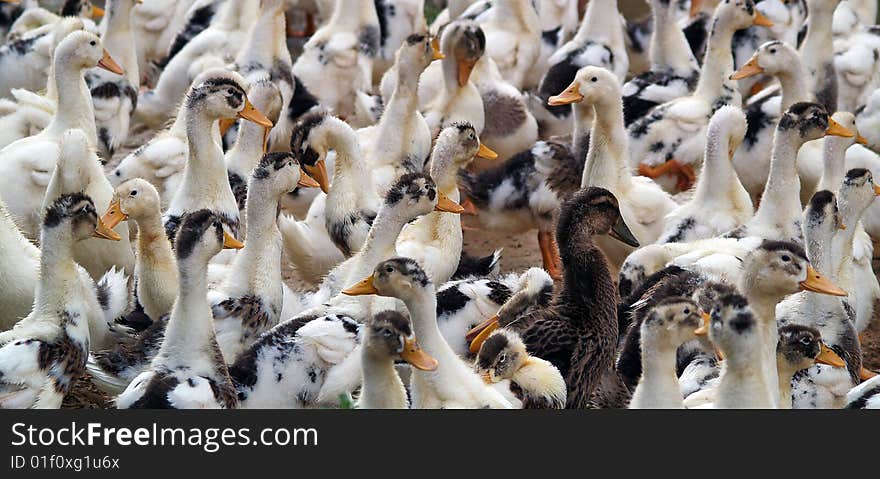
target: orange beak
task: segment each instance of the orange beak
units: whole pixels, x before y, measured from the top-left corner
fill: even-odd
[[[755,15],[753,19],[753,25],[761,26],[766,27],[771,27],[775,24],[765,16],[757,9],[755,11]]]
[[[843,368],[846,367],[846,363],[838,354],[828,347],[824,343],[820,345],[820,352],[816,359],[817,363],[828,365],[835,367],[839,367]]]
[[[239,241],[224,230],[223,237],[223,249],[240,249],[244,248],[245,244]]]
[[[469,351],[474,354],[478,353],[482,345],[494,331],[500,327],[499,319],[497,315],[496,315],[471,329],[465,336],[466,341],[470,341]]]
[[[827,135],[849,138],[856,136],[852,131],[840,124],[836,121],[829,117],[829,125],[825,133]]]
[[[105,213],[101,218],[102,223],[112,230],[114,228],[121,222],[128,219],[128,215],[122,212],[119,199],[112,201]]]
[[[322,186],[304,171],[303,171],[301,167],[300,178],[298,182],[297,186],[305,188],[319,188]]]
[[[438,38],[434,37],[431,41],[432,53],[432,60],[441,60],[445,58],[445,54],[442,53],[440,47]]]
[[[451,213],[456,214],[462,214],[465,210],[462,206],[455,202],[451,200],[446,196],[441,193],[439,196],[438,201],[434,209],[435,211]]]
[[[416,340],[408,338],[404,339],[404,350],[400,353],[401,359],[402,359],[417,369],[424,371],[432,371],[436,370],[439,364],[437,360],[429,355],[420,348]]]
[[[342,293],[350,296],[369,295],[378,295],[379,293],[373,282],[373,275],[371,275],[356,284],[342,291]]]
[[[251,121],[265,128],[271,128],[274,124],[246,98],[245,99],[245,107],[238,113],[238,117]]]
[[[552,96],[548,99],[548,105],[553,106],[560,106],[583,101],[584,97],[579,93],[579,84],[575,82],[571,84],[568,88],[558,95]]]
[[[469,81],[470,76],[475,65],[478,60],[467,59],[462,60],[458,60],[457,64],[458,68],[458,73],[457,77],[459,86],[464,87]]]
[[[99,238],[115,241],[119,241],[122,239],[121,236],[103,222],[101,218],[99,218],[93,236]]]
[[[498,158],[498,154],[485,145],[486,144],[481,143],[478,150],[477,155],[478,157],[486,159],[493,160]]]
[[[329,179],[324,159],[320,159],[314,166],[302,165],[302,167],[310,177],[317,181],[322,191],[326,194],[329,190]]]
[[[115,61],[106,49],[104,49],[102,58],[99,61],[97,66],[111,72],[119,75],[123,75],[124,71],[120,65]]]
[[[738,70],[730,76],[730,80],[739,80],[751,77],[762,73],[766,70],[758,64],[757,58],[753,57],[745,64]]]
[[[802,290],[809,291],[822,294],[826,294],[836,296],[848,296],[847,292],[843,290],[821,274],[810,265],[807,266],[807,278],[799,284]]]

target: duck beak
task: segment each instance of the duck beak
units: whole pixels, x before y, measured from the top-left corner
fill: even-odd
[[[470,341],[469,350],[473,355],[479,352],[482,345],[497,328],[501,327],[497,315],[470,330],[466,336],[466,341],[476,330],[476,333]]]
[[[119,223],[128,219],[128,215],[122,212],[121,209],[120,200],[117,199],[110,203],[107,210],[101,218],[101,222],[107,227],[111,229],[115,228]]]
[[[840,222],[838,226],[838,229],[842,231],[847,229],[847,225],[842,222]]]
[[[401,359],[402,359],[417,369],[424,371],[432,371],[436,370],[439,364],[437,360],[429,355],[420,348],[416,340],[408,338],[404,339],[404,350],[400,353]]]
[[[102,57],[98,62],[97,66],[118,75],[123,75],[124,71],[120,65],[115,61],[106,49],[104,49]]]
[[[770,19],[763,15],[760,11],[756,9],[755,11],[755,15],[753,19],[753,25],[761,26],[766,27],[772,27],[774,24]]]
[[[231,118],[224,118],[219,120],[219,127],[221,136],[224,136],[228,131],[235,123],[237,119]]]
[[[843,368],[847,366],[845,362],[836,352],[834,352],[831,348],[827,347],[823,342],[820,346],[820,352],[816,359],[817,363],[823,364],[835,367],[839,367]]]
[[[730,80],[739,80],[751,77],[762,73],[766,70],[758,64],[757,58],[752,57],[748,62],[730,76]]]
[[[90,16],[92,20],[96,20],[100,19],[105,15],[105,11],[103,8],[93,5],[92,4]]]
[[[115,241],[119,241],[122,239],[121,236],[106,224],[105,224],[100,217],[97,222],[96,228],[93,237],[105,239]]]
[[[350,296],[369,295],[378,295],[379,293],[374,284],[373,275],[371,275],[356,284],[342,291],[342,293]]]
[[[297,184],[298,187],[309,188],[319,188],[322,186],[317,181],[310,176],[301,168],[300,177]]]
[[[875,372],[868,369],[864,367],[862,367],[859,373],[861,381],[865,381],[877,376],[879,374]]]
[[[701,317],[703,322],[701,326],[694,330],[694,334],[698,336],[707,336],[708,334],[711,317],[708,313],[701,312]]]
[[[438,38],[434,37],[431,41],[432,53],[432,60],[440,60],[445,59],[445,55],[441,51]]]
[[[634,236],[624,221],[622,216],[618,216],[617,221],[609,233],[611,237],[632,247],[637,248],[640,246],[638,241]]]
[[[843,290],[821,274],[810,265],[807,265],[807,278],[799,283],[802,290],[809,291],[822,294],[826,294],[836,296],[848,296],[847,292]]]
[[[560,106],[583,101],[584,97],[579,91],[579,83],[572,83],[571,85],[558,95],[552,96],[548,99],[548,106]]]
[[[880,196],[880,185],[876,184],[874,184],[873,187],[873,189],[875,196]]]
[[[498,158],[498,154],[481,142],[476,156],[482,158],[486,159],[493,160]]]
[[[265,128],[271,128],[274,124],[262,113],[245,97],[245,107],[238,113],[238,117],[251,121]]]
[[[457,203],[451,200],[446,196],[440,193],[439,196],[438,201],[434,209],[434,211],[444,212],[456,214],[460,214],[465,211],[463,207]]]
[[[847,128],[837,122],[831,118],[829,118],[829,125],[825,133],[826,135],[837,136],[841,137],[850,138],[855,136],[853,132]]]
[[[223,249],[242,249],[245,245],[234,237],[224,230],[223,235]]]
[[[692,18],[696,17],[700,12],[702,5],[702,0],[691,0],[690,8],[689,13],[689,17]]]
[[[458,60],[457,64],[458,68],[458,83],[460,87],[464,87],[469,81],[470,76],[473,69],[477,61],[478,60],[466,59]]]
[[[322,191],[326,194],[329,190],[329,180],[324,159],[320,159],[314,166],[304,165],[302,167],[310,177],[317,181]]]
[[[857,134],[856,142],[862,145],[868,146],[867,145],[869,144],[867,139],[860,134],[858,136]]]

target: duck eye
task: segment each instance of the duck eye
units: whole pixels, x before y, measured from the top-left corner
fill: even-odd
[[[774,48],[773,48],[768,51],[772,54],[775,54],[776,53],[776,49]]]
[[[90,45],[92,46],[96,46],[96,41],[92,40],[91,42],[90,40]]]
[[[810,339],[806,337],[802,337],[804,338],[801,338],[800,342],[805,345],[809,345],[811,341],[810,340]]]
[[[689,308],[685,308],[683,311],[683,312],[685,315],[689,315],[690,314],[690,310]]]
[[[383,329],[382,332],[383,337],[389,338],[391,337],[393,333],[388,329]]]
[[[137,196],[138,192],[137,190],[133,190],[130,192],[130,196],[134,197]]]
[[[591,82],[597,82],[598,80],[598,78],[594,76],[594,77],[591,78]]]
[[[789,262],[791,259],[792,258],[788,255],[782,255],[781,258],[782,261],[785,262]]]
[[[391,273],[393,272],[393,268],[389,266],[385,268],[386,273]]]

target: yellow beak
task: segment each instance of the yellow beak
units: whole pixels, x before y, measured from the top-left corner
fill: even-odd
[[[371,275],[352,286],[342,291],[342,293],[350,296],[369,295],[378,295],[379,293],[374,284],[373,275]]]
[[[829,118],[829,125],[825,133],[827,135],[843,137],[848,138],[855,136],[853,132],[847,128],[837,122],[831,118]]]
[[[867,139],[860,134],[857,137],[856,142],[862,145],[866,145],[867,146],[869,144]]]
[[[711,316],[707,313],[701,311],[701,317],[703,321],[703,324],[695,330],[694,329],[694,334],[698,336],[704,336],[708,335],[710,320],[711,322]]]
[[[457,77],[459,86],[464,87],[469,81],[471,73],[476,63],[476,60],[466,59],[462,60],[458,60],[457,64],[458,68],[458,73]]]
[[[318,182],[321,189],[325,194],[329,192],[329,179],[324,159],[320,159],[314,166],[302,165],[302,167],[308,175]]]
[[[820,352],[816,359],[817,363],[828,365],[836,367],[846,367],[846,363],[838,354],[828,347],[824,343],[820,345]]]
[[[457,203],[451,200],[446,196],[440,193],[439,196],[438,201],[434,209],[435,211],[451,213],[456,214],[460,214],[465,211],[463,207]]]
[[[274,124],[262,113],[245,97],[245,107],[238,113],[238,117],[251,121],[266,128],[271,128]]]
[[[807,265],[807,278],[800,283],[801,290],[836,296],[848,296],[847,292],[843,290],[821,274],[810,265]]]
[[[751,77],[762,73],[766,70],[758,64],[757,58],[754,57],[745,64],[738,70],[730,76],[730,80],[739,80]]]
[[[317,181],[310,176],[301,168],[300,177],[298,181],[297,186],[305,188],[319,188],[322,186]]]
[[[498,154],[485,145],[481,143],[478,150],[477,155],[478,157],[486,159],[493,160],[498,158]]]
[[[466,335],[466,340],[474,331],[478,331],[471,341],[469,347],[469,351],[474,354],[478,353],[482,345],[497,328],[501,327],[497,315],[496,315],[472,329]]]
[[[880,196],[880,185],[874,184],[873,187],[874,192],[875,196]]]
[[[97,66],[111,72],[119,75],[123,75],[124,71],[120,65],[115,61],[106,49],[104,49],[102,58],[99,61]]]
[[[241,242],[224,230],[223,237],[223,249],[240,249],[244,248],[244,243]]]
[[[408,338],[404,339],[404,350],[400,353],[401,359],[402,359],[417,369],[424,371],[432,371],[436,370],[439,364],[437,360],[429,355],[420,348],[416,340]]]
[[[864,367],[862,367],[860,371],[860,380],[865,381],[877,376],[878,374],[875,372],[868,369]]]
[[[560,106],[583,101],[584,96],[579,93],[579,84],[575,82],[558,95],[552,96],[548,99],[548,105],[553,106]]]
[[[445,54],[442,53],[440,47],[438,38],[434,37],[431,41],[432,53],[432,60],[441,60],[445,58]]]
[[[101,18],[105,15],[105,11],[103,8],[93,5],[92,5],[91,9],[91,13],[90,15],[91,19],[96,20]]]
[[[775,24],[765,16],[757,9],[755,11],[755,15],[753,19],[753,25],[761,26],[766,27],[771,27]]]
[[[121,222],[128,219],[128,215],[122,212],[119,199],[112,201],[105,213],[101,218],[102,223],[112,230],[114,228]]]
[[[97,222],[96,228],[93,236],[98,238],[109,239],[107,240],[117,241],[121,241],[121,236],[108,226],[99,218]]]

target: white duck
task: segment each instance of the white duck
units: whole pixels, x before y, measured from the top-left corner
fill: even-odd
[[[435,371],[413,370],[411,381],[412,407],[420,409],[429,408],[512,408],[511,404],[500,393],[486,385],[474,371],[455,354],[443,338],[437,325],[436,314],[436,298],[433,285],[427,276],[414,260],[403,258],[392,258],[377,265],[372,275],[343,292],[349,295],[377,294],[383,296],[393,296],[403,301],[409,310],[415,332],[425,352],[439,362]]]
[[[194,4],[194,0],[152,0],[136,6],[132,12],[132,27],[135,35],[138,53],[138,71],[146,73],[151,63],[160,60],[167,52],[176,36],[185,25],[189,8]]]
[[[157,355],[152,361],[148,370],[138,375],[116,399],[116,406],[121,409],[149,408],[198,409],[236,408],[238,404],[237,395],[215,337],[210,306],[206,300],[207,288],[206,276],[208,261],[223,248],[224,227],[220,217],[203,208],[187,215],[181,224],[176,243],[176,252],[180,285],[178,297],[170,315],[162,344]]]
[[[30,312],[33,306],[34,291],[39,279],[40,250],[24,237],[7,211],[1,199],[0,201],[0,264],[0,311],[4,311],[0,319],[0,330],[6,331]]]
[[[843,0],[806,0],[808,13],[806,33],[800,48],[801,58],[809,74],[809,90],[815,94],[818,102],[822,104],[830,111],[836,111],[838,104],[838,95],[837,80],[834,62],[834,47],[832,27],[834,11]]]
[[[528,83],[529,73],[534,66],[540,53],[541,27],[538,13],[530,0],[497,0],[493,3],[492,16],[481,26],[486,37],[486,55],[497,64],[502,77],[514,87],[521,90],[537,87]]]

